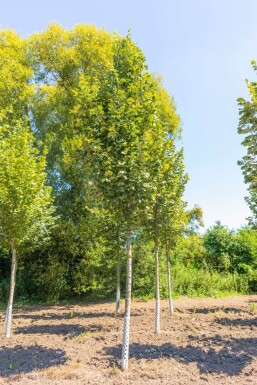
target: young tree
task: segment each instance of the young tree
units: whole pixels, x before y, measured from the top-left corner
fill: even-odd
[[[184,165],[183,152],[182,150],[175,152],[174,147],[170,146],[170,151],[165,150],[166,158],[162,173],[163,184],[161,189],[159,190],[160,196],[159,215],[160,219],[159,223],[160,229],[159,237],[165,249],[167,265],[168,293],[169,297],[169,307],[170,315],[173,315],[173,309],[171,285],[170,258],[171,249],[175,247],[177,241],[185,226],[185,202],[183,202],[182,197],[188,178],[184,171]],[[158,315],[156,311],[156,319]]]
[[[171,251],[175,249],[177,243],[184,231],[187,221],[187,217],[185,212],[185,208],[186,204],[182,199],[182,195],[184,190],[184,184],[186,181],[186,176],[184,176],[185,179],[183,184],[183,176],[181,173],[180,179],[182,183],[177,185],[177,192],[174,191],[173,199],[171,200],[169,205],[166,206],[162,212],[162,231],[161,233],[162,243],[165,249],[167,268],[168,295],[169,305],[169,313],[171,317],[174,311],[172,296],[171,266]],[[182,174],[183,172],[181,168]]]
[[[10,338],[13,301],[16,277],[17,265],[20,251],[24,244],[29,243],[34,244],[48,236],[50,227],[54,221],[53,215],[54,209],[52,204],[51,189],[45,185],[46,176],[45,169],[46,164],[44,155],[40,155],[35,145],[35,140],[28,126],[23,121],[17,121],[15,126],[10,127],[6,123],[2,126],[0,120],[0,243],[11,250],[12,258],[11,268],[10,291],[6,317],[6,337]]]
[[[170,221],[173,219],[171,215],[182,196],[187,178],[184,173],[183,158],[183,151],[177,151],[176,146],[176,141],[181,131],[178,117],[174,103],[162,86],[159,80],[152,78],[152,86],[151,91],[153,96],[152,107],[152,120],[146,137],[149,147],[149,153],[144,163],[144,167],[149,173],[149,185],[150,189],[149,200],[149,205],[146,213],[148,220],[148,227],[152,235],[154,242],[155,272],[155,286],[156,306],[155,329],[156,334],[160,331],[160,293],[159,270],[159,246],[162,233],[166,224],[163,218],[167,219],[167,213]]]
[[[257,83],[246,80],[250,95],[250,100],[246,100],[243,98],[238,98],[239,112],[240,118],[238,128],[238,133],[245,136],[242,144],[247,150],[247,154],[238,163],[241,167],[243,174],[245,183],[248,185],[249,196],[245,198],[246,201],[251,211],[253,216],[250,220],[255,227],[257,224],[257,177],[256,179],[257,171],[257,120],[256,116],[257,108]],[[257,71],[257,65],[255,61],[252,61],[253,70]]]
[[[33,167],[31,161],[28,156],[28,149],[30,146],[32,152],[36,157],[36,149],[33,150],[31,133],[24,122],[27,120],[30,102],[33,91],[30,82],[33,72],[27,56],[25,42],[11,30],[2,30],[0,33],[0,103],[0,145],[0,243],[10,249],[12,253],[12,263],[9,304],[7,310],[6,318],[7,322],[6,334],[8,338],[10,334],[12,307],[17,266],[17,258],[21,247],[33,232],[33,229],[38,221],[37,217],[28,219],[34,213],[30,204],[30,193],[32,190],[28,188],[30,183],[32,187],[37,181],[29,181],[28,178],[33,177]],[[39,165],[43,166],[42,162],[39,158]],[[35,211],[36,216],[40,214]],[[42,202],[46,198],[42,197]],[[32,166],[31,174],[29,171]]]
[[[122,355],[122,371],[128,367],[131,300],[132,268],[132,240],[133,232],[137,225],[139,212],[142,212],[149,202],[149,196],[151,189],[150,173],[147,167],[150,154],[155,143],[153,130],[154,110],[154,100],[156,96],[153,79],[149,74],[145,65],[145,59],[142,53],[131,40],[129,36],[125,38],[117,38],[114,50],[113,67],[106,78],[102,83],[98,94],[101,98],[97,115],[101,122],[95,120],[88,126],[84,144],[87,160],[91,162],[94,180],[100,190],[105,197],[110,211],[114,213],[119,222],[127,229],[127,264],[126,293]],[[80,109],[83,114],[84,124],[89,118],[84,109],[86,90],[81,83],[81,91],[78,96],[81,103]]]
[[[107,199],[109,206],[126,228],[127,236],[127,266],[124,326],[124,332],[122,348],[122,362],[121,367],[123,371],[128,368],[131,300],[132,274],[132,234],[136,224],[137,213],[147,195],[148,188],[147,179],[148,175],[143,166],[142,157],[147,156],[149,149],[145,144],[144,137],[149,125],[149,117],[151,110],[151,100],[146,91],[149,91],[148,74],[144,73],[145,67],[143,54],[128,37],[117,40],[114,58],[114,66],[102,89],[102,102],[106,117],[104,124],[97,128],[93,126],[90,131],[90,141],[94,146],[93,151],[94,167],[97,185]]]

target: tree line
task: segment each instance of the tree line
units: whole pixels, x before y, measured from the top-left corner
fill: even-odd
[[[202,224],[202,211],[198,206],[189,211],[183,196],[188,177],[184,169],[183,149],[180,142],[181,126],[174,101],[164,88],[160,78],[149,72],[143,53],[132,40],[130,34],[122,37],[88,25],[77,25],[71,30],[66,30],[54,23],[44,31],[22,39],[12,30],[0,30],[0,270],[1,276],[0,293],[4,301],[9,290],[6,318],[6,336],[10,337],[12,312],[15,284],[20,297],[48,300],[55,300],[83,294],[90,298],[116,296],[116,313],[120,311],[121,292],[125,299],[124,331],[122,354],[122,370],[128,367],[131,300],[133,287],[134,296],[143,297],[156,296],[155,333],[160,331],[160,296],[168,296],[170,315],[173,311],[171,290],[181,294],[205,293],[206,287],[230,291],[244,292],[255,286],[255,232],[251,229],[245,229],[236,234],[218,224],[201,236],[196,232]],[[244,114],[241,120],[241,127],[248,123]],[[204,289],[202,279],[203,273],[206,278]]]

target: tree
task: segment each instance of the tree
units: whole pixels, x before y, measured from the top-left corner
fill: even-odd
[[[250,100],[246,100],[243,98],[238,98],[239,112],[240,118],[238,128],[238,133],[245,136],[241,144],[247,149],[247,153],[238,163],[241,167],[243,174],[245,183],[248,185],[248,189],[249,195],[245,199],[253,215],[250,221],[256,227],[257,213],[257,115],[257,83],[246,80],[246,82],[250,95]],[[252,65],[255,72],[257,69],[256,61],[252,61]]]
[[[152,205],[152,215],[150,218],[151,231],[153,235],[154,243],[155,269],[155,293],[156,301],[155,332],[159,334],[160,328],[160,295],[159,262],[159,244],[162,239],[166,249],[166,253],[168,274],[169,296],[170,311],[172,312],[169,254],[170,240],[173,235],[173,243],[175,243],[174,234],[174,229],[178,223],[178,218],[175,214],[185,207],[181,201],[187,179],[184,173],[183,158],[183,151],[176,152],[174,141],[174,137],[178,126],[173,127],[173,135],[167,131],[167,125],[163,121],[159,134],[155,128],[156,135],[154,149],[155,153],[151,155],[150,177],[153,189],[151,196],[153,200]]]
[[[43,240],[48,237],[50,227],[54,221],[53,213],[54,209],[52,203],[51,188],[45,186],[46,177],[45,168],[46,164],[45,159],[45,155],[39,155],[39,151],[35,146],[35,140],[27,124],[21,121],[17,121],[15,126],[10,127],[6,123],[2,126],[0,120],[0,243],[11,250],[12,258],[11,270],[10,291],[6,319],[6,338],[10,337],[13,301],[16,278],[17,264],[21,249],[28,243],[36,244],[39,240]]]
[[[199,229],[199,228],[204,226],[203,219],[203,212],[201,207],[197,205],[195,205],[192,210],[187,210],[186,212],[188,224],[187,223],[186,234],[188,235],[192,235],[197,233]]]
[[[206,254],[207,263],[213,268],[220,271],[226,271],[231,273],[247,271],[248,267],[256,265],[256,230],[248,229],[242,229],[237,232],[229,229],[221,224],[219,221],[214,226],[208,229],[203,237]]]
[[[28,128],[25,129],[28,115],[30,102],[33,91],[30,82],[33,72],[27,56],[25,42],[11,30],[2,30],[0,34],[0,132],[0,199],[0,242],[12,251],[12,266],[9,303],[7,311],[7,326],[6,335],[10,336],[11,315],[17,265],[17,253],[20,246],[25,240],[25,235],[22,229],[28,219],[28,212],[25,216],[25,208],[29,201],[27,194],[31,193],[25,189],[28,183],[27,179],[22,180],[23,177],[28,178],[31,173],[26,174],[26,170],[29,168],[30,162],[26,165],[27,159],[19,165],[19,162],[22,158],[21,150],[27,150],[26,144],[30,139],[25,132]],[[34,225],[34,221],[37,222],[37,218],[33,218],[27,228],[27,234],[28,236]],[[31,214],[33,211],[31,207],[27,207]],[[27,158],[28,153],[24,152],[24,158]],[[20,209],[24,201],[23,211]],[[24,132],[25,137],[21,138]],[[20,150],[17,146],[21,146]]]
[[[233,240],[233,231],[229,230],[226,226],[223,226],[220,222],[216,222],[214,226],[208,229],[204,235],[203,240],[204,238],[204,245],[207,251],[206,255],[207,263],[212,267],[220,271],[229,271],[231,264],[231,257],[230,253],[231,247]]]
[[[109,210],[114,213],[118,221],[122,226],[127,228],[127,267],[126,294],[122,359],[122,370],[127,369],[128,363],[130,315],[131,297],[132,263],[132,249],[131,245],[134,231],[140,223],[139,217],[154,207],[156,194],[158,187],[158,175],[165,159],[165,150],[168,157],[174,153],[174,135],[178,128],[178,119],[173,105],[159,83],[147,70],[144,56],[128,36],[125,38],[116,38],[114,49],[113,67],[98,86],[97,99],[97,106],[94,98],[89,99],[88,88],[85,83],[81,83],[81,91],[77,94],[78,106],[76,111],[77,117],[81,119],[81,126],[87,126],[84,139],[85,157],[91,166],[93,179],[107,202]],[[90,115],[93,110],[97,118],[93,120]],[[90,109],[84,108],[90,99]],[[158,252],[157,246],[155,256]]]
[[[173,155],[169,167],[166,166],[165,178],[166,184],[164,186],[163,198],[164,200],[161,209],[161,230],[160,232],[162,243],[165,249],[167,268],[168,294],[169,300],[169,307],[170,317],[173,313],[172,291],[171,274],[171,250],[174,249],[185,228],[187,221],[187,216],[185,210],[186,203],[182,199],[182,197],[188,177],[184,172],[183,151],[179,151]]]
[[[136,225],[139,208],[147,204],[147,199],[149,188],[149,174],[144,167],[144,158],[149,155],[149,144],[144,140],[149,128],[149,121],[152,117],[152,101],[151,84],[148,73],[146,72],[145,59],[142,53],[131,40],[129,36],[117,39],[113,64],[113,68],[104,82],[100,91],[102,107],[100,111],[106,115],[100,126],[94,121],[88,129],[87,134],[88,153],[93,155],[87,159],[92,159],[92,168],[94,172],[95,182],[107,200],[109,208],[116,216],[126,229],[127,235],[127,267],[124,330],[122,349],[122,371],[128,368],[131,298],[132,272],[132,235]],[[81,95],[86,95],[84,90]]]
[[[148,151],[147,155],[143,160],[143,167],[149,173],[148,184],[148,204],[143,213],[142,217],[145,218],[145,224],[154,241],[155,277],[155,288],[156,306],[155,329],[156,334],[160,331],[160,289],[159,266],[159,257],[160,241],[164,226],[166,225],[164,218],[166,219],[169,212],[169,220],[172,221],[172,214],[182,195],[187,178],[184,174],[183,159],[183,151],[177,151],[176,147],[176,143],[181,131],[179,117],[177,114],[175,104],[163,87],[160,80],[149,76],[149,83],[151,82],[152,107],[150,125],[145,137],[145,143],[148,147]]]

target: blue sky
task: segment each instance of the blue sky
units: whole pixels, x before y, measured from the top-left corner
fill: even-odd
[[[244,154],[244,150],[240,144],[243,139],[237,134],[238,110],[236,99],[240,96],[248,97],[244,79],[256,80],[256,76],[251,67],[250,61],[257,58],[257,0],[132,0],[128,1],[116,0],[47,0],[27,1],[11,0],[7,1],[0,0],[0,26],[12,28],[24,36],[45,29],[50,22],[57,21],[64,27],[70,28],[78,23],[93,23],[108,30],[124,34],[131,28],[133,38],[143,50],[151,70],[162,75],[164,84],[175,100],[183,125],[183,145],[185,149],[185,157],[186,169],[190,177],[185,196],[191,208],[196,203],[203,208],[206,227],[214,224],[215,220],[219,220],[230,227],[238,227],[245,223],[245,219],[250,213],[244,201],[246,190],[241,172],[237,162]]]

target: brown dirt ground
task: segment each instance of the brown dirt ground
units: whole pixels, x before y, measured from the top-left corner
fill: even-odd
[[[0,356],[0,384],[15,384],[32,385],[47,384],[56,385],[99,384],[110,385],[114,384],[183,385],[197,384],[226,385],[236,385],[257,384],[257,295],[252,296],[229,297],[221,299],[192,299],[182,298],[174,301],[175,313],[171,319],[168,314],[167,301],[162,301],[161,323],[162,331],[158,336],[154,332],[154,324],[155,306],[154,301],[144,302],[133,302],[131,324],[131,337],[129,370],[125,372],[119,370],[123,327],[123,317],[114,317],[114,304],[110,303],[83,305],[75,305],[43,307],[28,307],[24,309],[16,309],[14,313],[12,335],[8,341],[4,336],[4,313],[0,312],[1,322],[0,333],[1,337]]]

